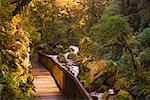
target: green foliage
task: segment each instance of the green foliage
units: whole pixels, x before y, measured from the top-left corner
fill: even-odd
[[[80,25],[81,24],[80,21],[83,20],[81,16],[84,16],[78,13],[83,10],[83,6],[79,4],[77,5],[76,6],[76,1],[67,2],[70,4],[68,5],[66,0],[64,3],[62,3],[58,1],[45,1],[47,2],[39,1],[32,1],[29,5],[28,11],[30,15],[29,16],[35,24],[37,30],[40,34],[42,43],[46,46],[45,49],[45,51],[50,52],[51,48],[55,48],[50,45],[55,45],[55,46],[60,44],[65,47],[66,45],[71,44],[77,44],[78,42],[78,40],[81,34],[79,34],[75,31],[81,30]],[[78,5],[78,9],[77,7]]]
[[[38,49],[44,49],[48,53],[58,54],[58,59],[65,63],[67,62],[63,55],[64,51],[70,44],[77,45],[80,39],[79,49],[80,47],[80,55],[76,57],[73,53],[70,53],[69,58],[74,58],[75,62],[80,66],[80,80],[86,84],[84,85],[94,91],[95,90],[101,91],[105,93],[104,99],[113,99],[113,96],[110,96],[108,92],[106,92],[109,88],[113,88],[117,90],[116,97],[118,100],[127,99],[132,100],[132,96],[136,99],[149,99],[149,91],[150,71],[149,67],[150,63],[150,48],[149,8],[149,0],[143,0],[136,2],[136,0],[83,0],[79,1],[73,0],[69,1],[53,0],[46,1],[38,0],[33,0],[29,3],[30,0],[26,0],[22,6],[23,0],[17,1],[13,4],[11,0],[1,0],[0,13],[1,17],[0,36],[0,99],[29,99],[31,89],[33,88],[32,81],[32,76],[29,74],[30,64],[29,60],[30,48],[33,55]],[[20,14],[13,16],[16,9]],[[132,32],[139,30],[141,32]]]
[[[3,99],[11,99],[13,100],[18,98],[19,99],[26,99],[31,96],[30,93],[32,89],[32,83],[28,83],[28,78],[32,76],[29,73],[29,51],[28,47],[29,45],[29,41],[26,36],[25,34],[20,31],[19,30],[17,34],[11,34],[11,30],[10,33],[6,33],[2,35],[1,35],[5,41],[3,42],[1,42],[2,48],[0,52],[2,58],[0,62],[0,70],[1,74],[0,74],[1,94],[0,98]],[[26,91],[23,91],[21,85],[22,84],[24,84],[26,87]],[[6,43],[10,42],[9,43],[9,44]],[[2,41],[1,39],[0,41]]]
[[[148,77],[150,77],[149,74],[145,74],[145,75],[144,74],[145,73],[149,73],[150,69],[149,68],[150,55],[149,51],[150,53],[150,49],[149,46],[150,48],[150,43],[149,39],[150,33],[149,35],[150,31],[150,28],[145,28],[141,33],[140,31],[138,35],[137,33],[137,37],[136,35],[138,42],[139,40],[138,50],[139,50],[137,59],[138,57],[138,60],[136,61],[140,62],[140,63],[143,68],[141,69],[143,69],[142,73],[143,71],[143,75],[140,76],[143,76],[147,76],[143,79],[145,79],[145,81],[149,81],[149,78]],[[140,67],[139,68],[141,71]]]
[[[112,1],[109,5],[108,7],[107,5],[104,11],[104,14],[107,14],[107,16],[110,15],[108,16],[112,15],[116,15],[125,13],[124,9],[125,10],[127,10],[123,8],[125,5],[124,6],[122,2],[124,1],[120,0],[112,0]]]
[[[87,60],[91,60],[90,59],[92,60],[94,58],[98,58],[97,54],[98,55],[99,55],[97,45],[93,40],[90,39],[92,38],[86,37],[82,39],[79,45],[79,47],[81,54],[80,56],[84,57],[82,58],[87,58]],[[86,60],[83,59],[85,63]]]
[[[134,85],[130,87],[131,94],[137,98],[135,99],[141,99],[139,98],[143,99],[148,100],[150,97],[149,93],[150,95],[150,91],[149,84],[136,84],[138,85]]]
[[[107,16],[102,17],[99,23],[92,27],[91,32],[93,36],[92,36],[94,40],[99,40],[96,42],[101,43],[108,44],[112,44],[118,42],[118,39],[124,38],[125,39],[129,36],[130,36],[132,32],[132,28],[129,25],[126,19],[118,15],[114,15],[116,16],[112,16],[106,17]]]
[[[130,87],[135,86],[134,84],[138,81],[140,81],[142,85],[147,84],[149,80],[149,74],[148,76],[149,70],[149,32],[149,28],[144,29],[143,31],[137,34],[134,34],[132,28],[128,22],[127,18],[119,14],[123,14],[126,13],[119,9],[120,8],[118,4],[116,2],[116,6],[114,5],[108,6],[108,7],[97,24],[94,25],[91,29],[89,33],[90,38],[95,41],[92,41],[93,43],[96,42],[96,49],[88,49],[92,43],[89,45],[83,45],[85,49],[81,49],[82,53],[81,55],[87,54],[88,52],[89,56],[96,58],[92,55],[94,54],[100,57],[97,59],[102,59],[113,60],[117,62],[118,63],[118,67],[116,75],[114,77],[112,76],[106,75],[99,77],[94,81],[92,86],[89,86],[90,89],[99,90],[97,91],[102,90],[99,88],[105,85],[109,85],[109,87],[112,87],[119,91],[120,90],[125,89],[121,92],[118,92],[118,99],[130,99],[132,100],[132,95],[137,98],[141,98],[145,99],[149,97],[147,93],[136,91],[136,90],[140,89],[136,87],[135,89],[136,93],[134,94],[130,91]],[[89,74],[89,79],[91,76],[94,72],[93,72]],[[143,87],[140,91],[145,91]],[[122,95],[122,93],[128,94],[128,96],[126,95]],[[102,69],[101,71],[96,75],[101,74]],[[97,77],[95,74],[93,79]],[[92,71],[92,69],[90,69],[90,73]],[[136,86],[140,86],[138,83]],[[108,68],[109,69],[112,71],[112,69]],[[109,9],[113,9],[112,11]],[[96,70],[94,67],[92,68]],[[129,91],[130,93],[126,92]],[[113,84],[108,84],[111,83]]]
[[[29,84],[29,80],[30,78],[33,82],[32,76],[29,72],[30,67],[29,56],[30,49],[29,48],[29,44],[30,42],[29,37],[30,37],[28,33],[22,30],[19,23],[21,15],[18,15],[14,17],[11,14],[15,7],[15,5],[14,4],[10,5],[11,1],[7,0],[3,0],[2,3],[2,5],[0,7],[1,12],[0,12],[2,16],[1,17],[1,21],[0,40],[0,99],[5,100],[14,100],[18,99],[25,100],[29,99],[31,96],[31,91],[33,87],[33,83],[31,81]],[[24,84],[25,88],[23,90],[22,84]]]
[[[11,4],[11,0],[1,0],[0,9],[0,14],[1,20],[0,24],[3,25],[1,24],[5,25],[3,24],[7,22],[5,21],[10,21],[12,18],[12,12],[15,8],[15,5],[11,5],[10,2]]]
[[[138,42],[139,41],[140,42],[143,47],[144,45],[144,48],[149,47],[150,47],[150,28],[146,28],[141,32],[137,35]],[[142,49],[141,47],[140,49]]]

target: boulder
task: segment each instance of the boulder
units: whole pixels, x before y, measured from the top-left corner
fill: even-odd
[[[125,88],[127,85],[127,78],[125,77],[123,77],[119,79],[114,83],[114,87],[117,91],[118,90]]]
[[[115,78],[115,77],[112,76],[115,75],[117,70],[118,70],[117,64],[115,62],[111,62],[106,60],[100,60],[98,61],[89,62],[87,65],[87,68],[91,69],[90,70],[90,74],[88,78],[86,80],[89,84],[90,82],[90,84],[92,88],[92,90],[96,90],[99,89],[103,84],[104,86],[104,82],[113,82],[108,84],[108,85],[112,86],[114,82]],[[113,77],[111,80],[108,78]]]
[[[88,37],[86,37],[80,42],[79,47],[80,45],[80,49],[83,48],[84,48],[88,46],[94,42]]]
[[[82,64],[82,58],[79,56],[78,55],[74,61],[74,64],[78,66],[81,66]]]
[[[133,100],[133,98],[130,94],[130,93],[124,90],[120,90],[117,94],[117,96],[116,96],[118,100]]]
[[[62,63],[67,63],[67,61],[63,53],[59,53],[57,57],[57,60]]]
[[[77,55],[75,53],[71,52],[70,52],[67,57],[67,59],[71,59],[75,60],[75,59]]]

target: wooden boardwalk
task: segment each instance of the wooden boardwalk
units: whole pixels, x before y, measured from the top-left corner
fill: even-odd
[[[39,63],[36,62],[32,63],[32,65],[33,66],[31,70],[32,75],[33,73],[34,79],[33,84],[34,82],[36,92],[32,92],[32,93],[35,97],[35,100],[65,100],[61,94],[58,87],[57,86],[54,80],[54,79],[48,71],[49,70],[46,70],[43,66],[42,67]]]

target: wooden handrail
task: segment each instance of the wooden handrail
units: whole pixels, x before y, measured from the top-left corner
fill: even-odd
[[[41,52],[38,52],[38,59],[41,64],[48,69],[54,78],[56,82],[56,83],[60,90],[67,99],[80,100],[93,100],[89,93],[86,90],[76,77],[73,76],[68,70],[64,69],[64,67],[58,62],[54,60],[54,59],[47,55]]]

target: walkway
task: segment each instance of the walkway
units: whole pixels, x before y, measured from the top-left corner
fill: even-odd
[[[54,79],[51,75],[44,67],[39,64],[39,63],[36,62],[32,64],[33,68],[31,69],[31,73],[32,73],[34,77],[34,81],[33,84],[34,82],[36,92],[31,93],[35,96],[35,100],[63,100],[63,99],[59,90],[54,80]]]

